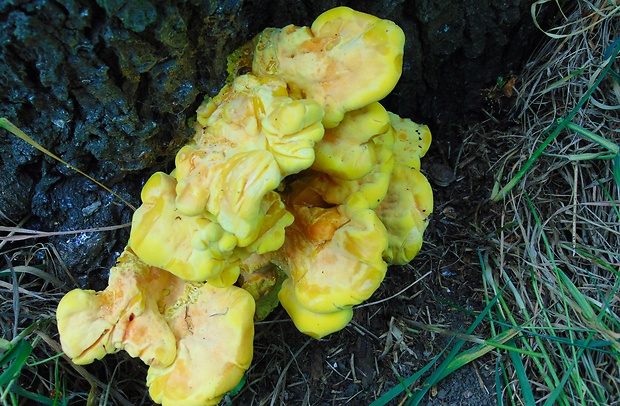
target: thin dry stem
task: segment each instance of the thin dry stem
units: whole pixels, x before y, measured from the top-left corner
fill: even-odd
[[[581,393],[584,398],[568,396],[568,401],[603,402],[616,398],[620,379],[617,374],[620,324],[618,320],[620,281],[620,234],[619,187],[613,179],[613,164],[605,148],[572,132],[564,132],[551,143],[520,183],[505,200],[503,223],[517,222],[516,228],[503,231],[496,242],[497,257],[503,273],[514,285],[514,302],[521,304],[510,310],[533,331],[554,338],[543,340],[529,340],[534,350],[543,350],[550,355],[544,366],[550,371],[536,370],[542,366],[524,359],[536,398],[541,401],[555,389],[540,381],[540,375],[554,370],[562,379],[573,359],[579,358],[579,365],[571,374],[565,393]],[[523,73],[520,92],[513,114],[521,124],[520,152],[506,157],[495,166],[508,168],[508,176],[512,176],[546,136],[545,130],[571,111],[601,74],[607,51],[620,33],[619,7],[608,1],[576,1],[572,10],[566,10],[566,22],[553,31],[554,37],[536,54]],[[610,77],[604,80],[572,121],[618,145],[620,141],[620,101],[617,80]],[[580,357],[580,346],[560,344],[559,339],[581,344],[594,340],[606,340],[609,351],[585,350]],[[514,393],[520,393],[520,383],[515,379],[508,383]],[[560,278],[562,273],[570,277],[570,284]],[[613,71],[618,71],[618,61],[613,61]],[[609,373],[609,365],[614,365],[615,375]],[[572,385],[585,384],[585,390]],[[506,134],[513,142],[514,134]]]

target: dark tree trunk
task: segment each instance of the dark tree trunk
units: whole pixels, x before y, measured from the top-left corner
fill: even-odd
[[[392,95],[385,102],[387,109],[430,125],[436,142],[441,142],[443,130],[481,111],[481,89],[494,84],[498,76],[517,71],[539,36],[529,16],[529,1],[521,0],[322,1],[244,0],[203,1],[63,0],[1,0],[0,9],[0,116],[6,117],[47,148],[104,183],[137,206],[142,182],[157,169],[169,170],[177,149],[193,133],[187,124],[205,95],[216,95],[226,75],[226,55],[268,26],[281,27],[288,24],[309,25],[320,12],[337,5],[345,5],[397,22],[408,36],[403,75]],[[32,213],[25,226],[45,230],[69,230],[128,223],[133,212],[110,194],[75,172],[52,160],[5,131],[0,131],[0,190],[0,222],[11,225]],[[108,270],[127,241],[128,229],[120,231],[59,237],[53,239],[63,261],[85,284],[101,289]]]

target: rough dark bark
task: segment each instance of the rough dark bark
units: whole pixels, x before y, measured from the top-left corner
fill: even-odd
[[[0,116],[10,119],[38,142],[107,185],[137,206],[142,183],[155,169],[168,169],[178,147],[192,134],[187,122],[205,95],[216,95],[226,75],[226,55],[268,26],[307,25],[324,10],[342,4],[397,22],[407,34],[406,55],[402,80],[385,103],[389,110],[431,125],[436,142],[441,142],[443,130],[480,110],[483,100],[479,91],[512,70],[517,70],[538,36],[529,17],[529,0],[385,1],[333,1],[233,0],[223,1],[33,0],[29,1],[7,0],[0,3]],[[46,230],[67,230],[129,223],[132,211],[92,182],[47,157],[5,131],[0,131],[0,209],[1,223],[10,224],[32,213],[26,226]],[[53,238],[62,259],[90,287],[101,287],[109,268],[127,241],[128,230]]]

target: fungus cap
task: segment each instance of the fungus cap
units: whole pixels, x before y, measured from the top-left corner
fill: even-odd
[[[108,287],[102,292],[74,290],[62,299],[57,310],[57,319],[63,350],[77,364],[86,364],[107,354],[125,349],[132,357],[139,357],[148,365],[147,384],[153,401],[167,405],[216,405],[222,396],[236,386],[251,363],[253,351],[253,328],[254,300],[248,292],[235,286],[220,288],[207,283],[187,282],[161,269],[144,264],[130,249],[126,249],[119,259],[117,266],[112,268]]]
[[[238,77],[223,89],[220,94],[199,109],[198,120],[203,125],[198,125],[193,144],[185,146],[176,155],[177,207],[181,213],[191,216],[201,214],[214,220],[226,231],[237,237],[237,246],[244,247],[254,242],[259,228],[261,200],[277,187],[285,176],[298,172],[310,166],[314,160],[314,144],[323,137],[324,130],[321,122],[323,111],[318,104],[311,100],[294,100],[287,96],[286,84],[277,78],[258,78],[249,74]]]
[[[347,309],[369,298],[378,287],[385,275],[387,264],[382,260],[382,255],[387,246],[387,237],[385,228],[373,211],[369,209],[364,199],[349,200],[345,205],[331,207],[309,188],[305,177],[291,185],[289,194],[285,199],[285,204],[295,217],[294,223],[286,229],[286,240],[282,247],[271,254],[272,261],[288,276],[279,295],[280,301],[298,326],[306,322],[298,318],[311,317],[310,325],[314,325],[316,314],[332,314]],[[323,325],[321,335],[336,331],[345,325],[330,323]],[[341,312],[339,316],[329,316],[338,320],[343,320]],[[327,326],[337,326],[336,330],[330,330]]]
[[[314,147],[316,159],[310,168],[330,175],[335,178],[346,180],[355,180],[361,178],[371,172],[377,162],[374,139],[379,136],[391,130],[390,120],[387,112],[380,103],[376,102],[356,110],[347,112],[338,126],[326,130],[323,139]]]
[[[142,204],[133,214],[129,245],[142,261],[150,265],[162,268],[185,280],[194,281],[212,280],[214,283],[231,285],[236,279],[239,272],[240,253],[234,250],[237,244],[237,238],[225,230],[217,223],[201,215],[189,216],[179,211],[176,204],[176,181],[173,177],[162,172],[157,172],[150,177],[141,192]],[[226,276],[226,281],[221,281],[221,275]]]
[[[392,172],[388,192],[385,198],[374,210],[387,229],[388,246],[384,253],[384,260],[391,264],[408,264],[421,249],[423,233],[428,225],[428,219],[433,209],[433,198],[431,186],[426,178],[419,170],[396,162]]]
[[[346,327],[353,317],[353,309],[349,307],[326,313],[319,313],[311,311],[301,304],[297,299],[292,279],[287,279],[283,283],[278,295],[280,302],[289,315],[299,331],[314,338],[318,339],[337,331],[341,330]]]
[[[378,136],[373,139],[375,153],[377,158],[376,163],[370,173],[358,179],[352,180],[346,180],[335,177],[325,173],[315,172],[311,174],[311,178],[308,183],[310,189],[319,194],[324,201],[331,204],[339,205],[344,204],[351,199],[364,199],[370,209],[379,205],[387,193],[391,174],[394,164],[394,154],[392,150],[393,142],[393,131],[389,131],[384,134]]]
[[[326,128],[332,128],[338,125],[347,111],[355,110],[382,99],[391,92],[401,75],[405,37],[403,31],[393,22],[344,7],[337,7],[323,13],[315,20],[310,28],[290,25],[281,29],[267,29],[259,36],[254,54],[252,70],[258,76],[274,75],[283,79],[296,97],[315,100],[325,111],[323,123]]]
[[[56,315],[61,344],[64,352],[77,364],[88,364],[110,353],[115,353],[124,349],[133,357],[140,357],[147,365],[168,365],[174,360],[176,352],[175,338],[158,310],[156,293],[161,293],[165,287],[171,283],[172,276],[168,273],[149,266],[141,261],[131,251],[126,249],[110,272],[109,285],[103,292],[75,289],[64,296],[59,303]]]
[[[253,317],[255,309],[253,297],[244,290],[235,286],[219,288],[206,283],[200,285],[186,284],[183,292],[177,295],[170,295],[161,305],[169,326],[177,341],[177,351],[175,361],[168,366],[150,367],[147,376],[147,385],[151,396],[154,401],[165,406],[190,405],[216,405],[226,393],[235,388],[251,364],[253,353],[253,342],[254,332]]]
[[[416,123],[409,119],[400,117],[394,113],[388,112],[393,130],[395,143],[393,149],[395,154],[396,162],[412,167],[420,171],[420,158],[424,157],[430,146],[432,138],[431,133],[427,125],[420,124]]]

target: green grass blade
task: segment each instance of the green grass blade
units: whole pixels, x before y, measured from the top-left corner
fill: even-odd
[[[547,93],[554,89],[555,89],[565,84],[567,84],[574,78],[578,76],[584,72],[586,68],[586,66],[583,67],[558,80],[557,81],[550,84],[544,89],[542,93]]]
[[[509,191],[513,189],[528,171],[534,163],[547,147],[560,133],[564,126],[560,121],[557,126],[536,150],[529,159],[525,162],[523,166],[511,180],[495,194],[491,196],[491,201],[498,202],[506,196]],[[572,118],[577,111],[578,110],[574,110],[574,114],[572,111],[568,116]],[[551,126],[547,131],[551,130]]]
[[[371,406],[383,406],[400,394],[404,392],[434,365],[436,364],[443,354],[457,337],[453,336],[448,345],[424,367],[411,376],[406,379],[399,385],[392,388],[372,403]],[[418,402],[417,398],[421,399],[431,386],[440,380],[444,378],[450,373],[464,365],[457,366],[459,361],[450,366],[450,372],[444,374],[444,371],[456,357],[461,348],[464,344],[466,340],[459,340],[443,362],[425,382],[422,389],[415,392],[415,398],[410,398],[408,404],[418,404],[410,402]],[[475,320],[466,332],[467,335],[471,335],[477,326],[486,318],[489,311],[496,304],[501,292],[486,304],[488,305],[478,314]],[[459,360],[462,362],[467,358],[467,354]],[[490,346],[487,352],[493,348]]]
[[[571,122],[566,122],[566,128],[576,132],[582,136],[596,143],[605,148],[612,153],[617,155],[620,151],[620,147],[616,144],[599,135],[576,124]]]
[[[579,309],[580,313],[584,315],[587,321],[592,321],[596,319],[596,315],[590,304],[579,290],[570,279],[562,270],[558,268],[556,272],[560,277],[561,282],[576,303],[575,309]]]
[[[503,392],[501,388],[506,387],[509,391],[511,386],[507,384],[508,380],[505,371],[504,365],[501,357],[497,357],[495,364],[496,366],[495,371],[495,383],[496,393],[497,405],[502,406],[504,405],[503,398]],[[506,385],[502,384],[502,379],[505,384]]]
[[[465,356],[461,359],[454,361],[465,342],[464,340],[458,340],[446,358],[433,373],[426,379],[421,388],[414,393],[414,397],[409,399],[406,405],[416,405],[420,403],[430,388],[432,387],[448,375],[466,364],[463,364],[464,361],[470,362],[472,360]],[[494,297],[480,313],[465,333],[468,335],[472,335],[477,326],[486,318],[488,313],[496,304],[502,292],[500,292]]]
[[[65,401],[59,400],[55,398],[50,398],[46,396],[28,391],[16,385],[11,388],[11,392],[24,398],[32,400],[42,405],[54,406],[65,405],[66,403]]]
[[[535,399],[533,393],[527,374],[525,367],[521,358],[518,352],[514,351],[507,351],[510,358],[518,380],[521,390],[521,394],[525,405],[535,405]],[[510,344],[514,347],[516,346],[516,341],[514,338],[510,340]]]
[[[24,340],[20,340],[18,343],[0,357],[0,366],[4,366],[8,365],[4,371],[0,375],[0,386],[4,386],[8,385],[19,376],[24,365],[33,349],[32,345],[28,342]]]
[[[453,338],[430,362],[414,374],[409,377],[402,382],[401,381],[401,385],[398,385],[392,388],[377,399],[373,402],[372,402],[370,406],[384,406],[387,404],[397,396],[403,392],[409,391],[409,387],[413,384],[434,365],[436,364],[441,357],[447,350],[451,345]]]
[[[408,397],[414,396],[409,388],[410,385],[407,385],[404,378],[398,372],[395,367],[391,364],[391,368],[396,376],[400,384],[400,386],[406,393]]]
[[[564,372],[564,376],[561,381],[559,385],[554,389],[546,400],[543,406],[552,406],[556,404],[558,397],[564,394],[564,389],[577,363],[577,361],[582,355],[586,348],[581,348],[578,353],[576,357],[570,365]],[[592,337],[591,333],[586,341],[590,340]]]
[[[613,162],[613,176],[615,181],[618,188],[620,188],[620,154],[616,154],[616,155]]]
[[[133,205],[119,195],[103,184],[90,176],[76,167],[63,160],[59,157],[38,143],[26,134],[6,118],[0,118],[0,126],[31,145],[40,151],[71,169],[80,174],[104,189],[105,190],[111,193],[133,210],[137,210]]]
[[[50,361],[56,360],[64,355],[64,353],[60,353],[44,359],[32,362],[27,362],[26,366],[33,367],[39,365],[44,364]]]
[[[567,115],[564,119],[560,119],[553,125],[548,128],[545,133],[551,132],[544,142],[540,145],[529,159],[525,162],[523,166],[511,180],[500,190],[495,194],[491,196],[491,201],[498,202],[504,198],[519,182],[546,148],[561,132],[583,106],[600,84],[606,77],[620,51],[620,43],[615,43],[611,49],[610,58],[606,60],[606,64],[601,73],[572,110]]]
[[[509,351],[508,354],[510,358],[518,380],[524,404],[529,405],[535,405],[535,399],[533,393],[532,388],[529,381],[525,367],[521,358],[517,353],[513,351]],[[514,345],[514,341],[512,344]]]
[[[14,273],[19,274],[29,274],[33,275],[53,284],[55,286],[60,287],[64,285],[59,279],[48,273],[32,266],[27,266],[19,265],[13,267]],[[4,277],[8,277],[12,276],[11,270],[0,270],[0,278]]]
[[[482,344],[471,348],[463,352],[454,358],[446,367],[442,373],[438,375],[438,380],[444,379],[447,376],[461,367],[481,357],[496,348],[500,347],[514,339],[514,337],[520,333],[517,329],[512,329],[500,334],[492,340],[488,340],[488,342],[493,344]],[[505,346],[512,349],[516,349],[514,346]]]
[[[487,341],[488,345],[494,348],[498,349],[502,349],[508,351],[512,353],[516,353],[532,357],[543,357],[543,355],[534,351],[525,350],[517,347],[512,343],[505,344],[494,340]],[[519,332],[518,328],[513,331]]]

